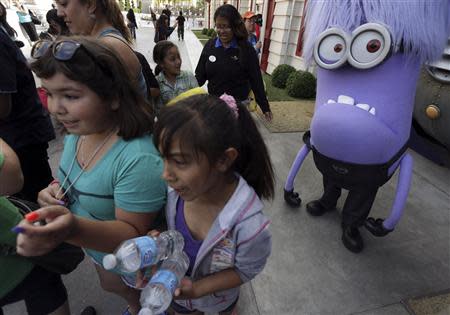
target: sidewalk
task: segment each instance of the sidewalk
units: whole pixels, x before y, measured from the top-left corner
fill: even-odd
[[[203,47],[191,30],[185,28],[185,37],[184,41],[178,41],[177,30],[176,28],[168,39],[178,46],[182,60],[182,70],[187,70],[194,73]],[[136,49],[144,55],[154,71],[156,65],[153,60],[152,52],[155,45],[154,40],[154,29],[152,23],[146,25],[142,25],[137,31],[137,38],[135,46]]]
[[[409,315],[400,302],[404,299],[443,291],[450,288],[450,246],[449,242],[450,220],[450,170],[442,168],[411,151],[415,162],[413,179],[404,215],[396,230],[384,238],[375,238],[362,228],[361,232],[367,246],[362,253],[357,255],[346,250],[341,243],[340,213],[329,213],[318,219],[307,215],[304,204],[321,196],[322,190],[322,179],[315,167],[311,155],[307,158],[297,177],[295,186],[304,201],[300,209],[288,208],[283,199],[283,185],[296,154],[302,143],[302,133],[270,133],[257,121],[258,125],[269,148],[276,177],[275,199],[267,204],[265,212],[272,219],[273,249],[266,267],[258,277],[243,287],[238,305],[240,315]],[[72,314],[78,315],[85,305],[93,305],[100,315],[120,315],[126,307],[124,302],[100,288],[92,263],[87,258],[75,272],[63,278],[69,291]],[[176,32],[170,37],[179,46],[183,61],[183,69],[194,70],[202,45],[195,43],[193,33],[186,29],[185,42],[178,42]],[[397,179],[397,174],[380,189],[374,204],[371,215],[384,218],[391,207],[395,194]],[[137,49],[146,55],[154,70],[151,54],[153,47],[153,28],[141,27],[138,30]],[[52,166],[55,171],[62,148],[60,139],[51,144],[50,153]],[[26,315],[23,303],[18,303],[5,308],[5,315]],[[338,206],[342,208],[345,193]]]

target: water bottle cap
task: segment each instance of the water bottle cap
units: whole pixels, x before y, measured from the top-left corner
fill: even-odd
[[[103,257],[103,267],[107,270],[109,270],[114,269],[117,265],[117,259],[114,254],[109,254]]]

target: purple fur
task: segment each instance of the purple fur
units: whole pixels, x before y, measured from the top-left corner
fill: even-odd
[[[403,53],[407,55],[417,55],[421,62],[433,60],[440,57],[450,32],[450,7],[449,0],[344,0],[311,0],[307,3],[305,42],[303,56],[308,63],[312,60],[314,43],[320,33],[330,27],[338,27],[350,33],[357,27],[364,23],[371,22],[383,24],[390,30],[394,46],[397,50],[402,42],[404,49]]]

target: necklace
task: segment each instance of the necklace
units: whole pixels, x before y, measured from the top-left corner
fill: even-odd
[[[96,148],[89,158],[86,164],[82,163],[80,172],[78,174],[65,190],[63,194],[62,192],[63,188],[69,178],[81,147],[85,139],[85,136],[81,136],[80,143],[77,148],[67,173],[56,195],[56,199],[61,200],[74,185],[84,172],[89,166],[97,154],[103,147],[108,141],[115,132],[113,129],[105,138]]]

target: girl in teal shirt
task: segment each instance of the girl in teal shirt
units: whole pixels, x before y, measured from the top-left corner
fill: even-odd
[[[31,55],[37,59],[32,65],[33,71],[41,78],[43,87],[47,91],[49,110],[62,124],[69,134],[65,137],[64,149],[58,171],[58,178],[39,194],[38,201],[43,208],[37,211],[40,217],[53,219],[48,225],[37,227],[24,221],[19,225],[26,230],[17,237],[18,252],[24,255],[36,255],[47,252],[63,241],[83,247],[94,262],[103,288],[124,298],[129,303],[129,312],[134,315],[139,309],[139,291],[125,285],[120,274],[104,270],[101,265],[103,256],[113,251],[122,241],[146,234],[166,201],[166,186],[161,177],[163,164],[151,138],[154,118],[137,87],[133,85],[128,73],[114,52],[92,39],[72,37],[35,45]]]

